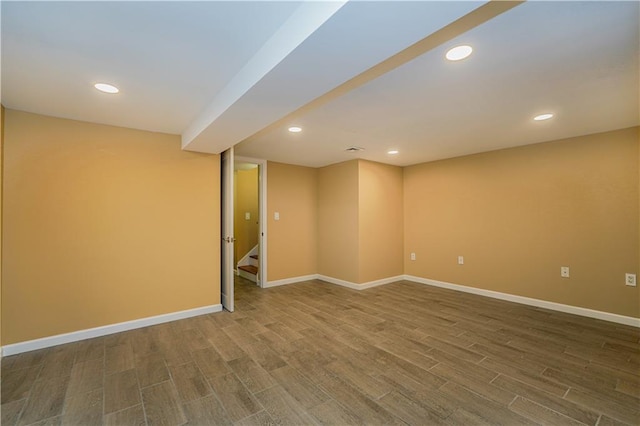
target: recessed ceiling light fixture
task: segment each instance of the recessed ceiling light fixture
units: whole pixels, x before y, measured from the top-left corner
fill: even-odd
[[[550,119],[554,116],[552,113],[545,113],[535,116],[534,119],[536,121],[542,121]]]
[[[395,155],[399,153],[399,151],[397,150],[389,150],[387,153],[391,155]]]
[[[302,128],[297,126],[293,126],[288,128],[288,131],[294,133],[298,133],[302,131]]]
[[[467,45],[461,45],[448,50],[445,56],[448,60],[453,61],[458,61],[467,58],[473,51],[472,47]]]
[[[97,83],[93,86],[98,90],[105,93],[114,94],[119,92],[118,88],[110,84],[104,83]]]

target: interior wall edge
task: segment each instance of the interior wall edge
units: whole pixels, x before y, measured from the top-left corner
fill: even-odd
[[[7,345],[3,346],[1,352],[4,356],[8,356],[59,345],[108,335],[164,323],[193,317],[222,311],[222,304],[216,304],[154,316],[113,324],[46,337]]]

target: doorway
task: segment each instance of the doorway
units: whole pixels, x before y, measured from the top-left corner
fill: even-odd
[[[223,269],[232,270],[234,275],[247,276],[243,269],[254,272],[252,281],[259,287],[266,287],[267,279],[267,210],[266,160],[235,156],[233,160],[231,178],[233,182],[227,197],[233,207],[231,211],[222,208],[222,215],[228,215],[231,220],[222,219],[223,223],[232,223],[233,243],[232,251],[224,260]],[[222,288],[228,288],[233,285],[233,276],[226,278],[227,282],[222,284]]]

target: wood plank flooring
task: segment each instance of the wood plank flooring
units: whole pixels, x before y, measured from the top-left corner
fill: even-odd
[[[1,401],[1,425],[250,425],[285,424],[300,425],[403,424],[420,425],[552,424],[561,425],[640,425],[640,329],[407,282],[399,282],[359,292],[318,281],[314,281],[261,290],[245,279],[236,279],[236,312],[207,315],[4,358],[2,362]]]

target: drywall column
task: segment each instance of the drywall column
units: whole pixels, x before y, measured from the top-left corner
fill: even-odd
[[[321,275],[357,284],[365,283],[400,276],[403,272],[402,254],[403,250],[402,177],[402,168],[361,160],[353,160],[319,169],[318,186],[319,223],[318,230],[318,268]]]
[[[359,283],[359,190],[358,186],[359,172],[358,160],[354,160],[321,168],[318,171],[318,273],[325,276],[354,283]]]
[[[403,172],[401,167],[359,160],[359,169],[359,279],[358,283],[363,283],[400,276],[403,272],[404,229],[403,224]]]

